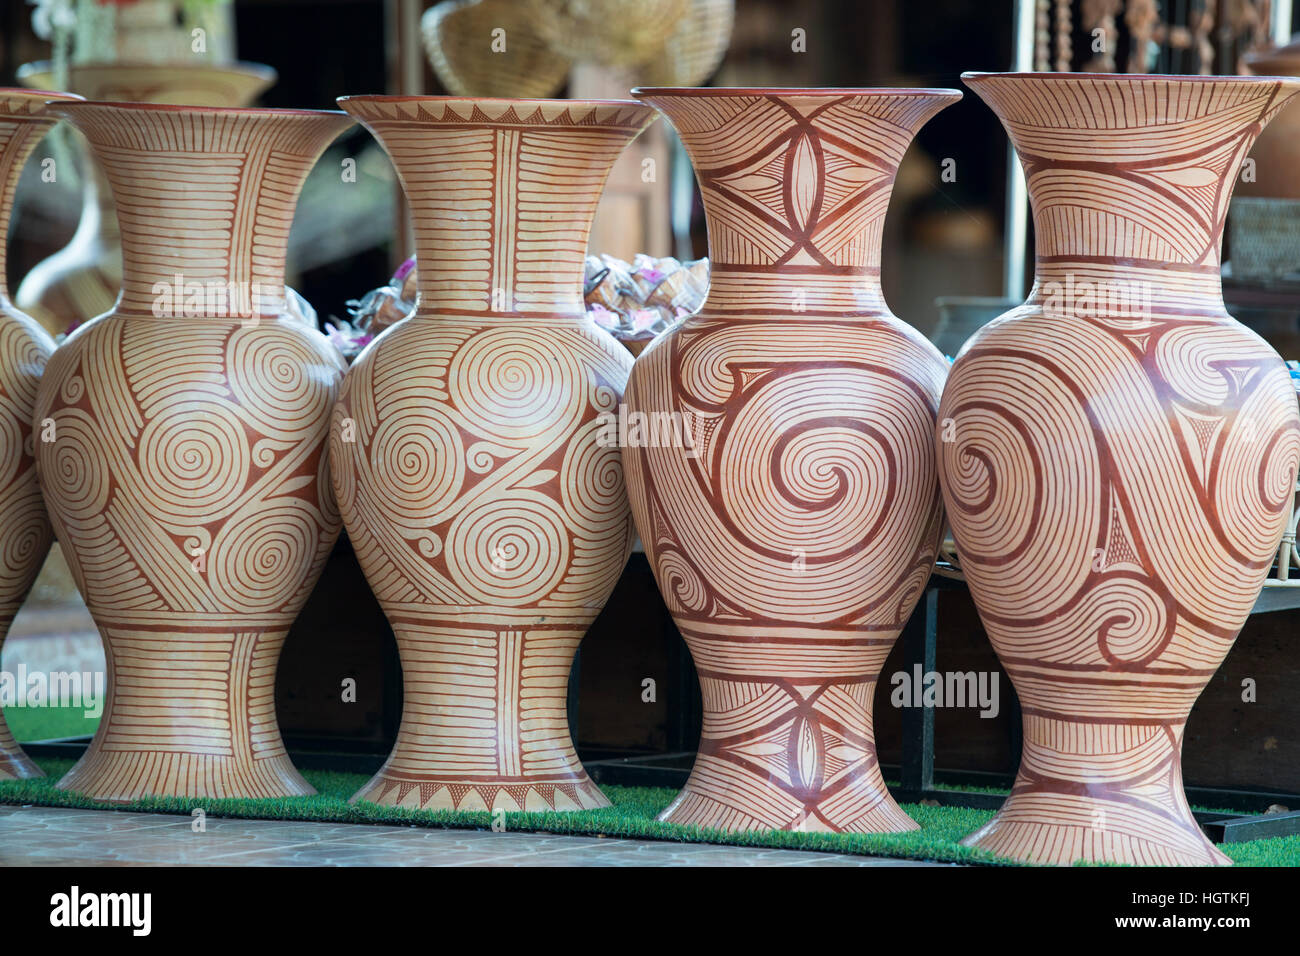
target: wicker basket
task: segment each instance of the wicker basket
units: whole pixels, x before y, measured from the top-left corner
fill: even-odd
[[[735,0],[689,0],[686,11],[657,54],[635,70],[639,83],[646,86],[696,86],[708,79],[717,71],[729,46],[735,17]]]
[[[536,35],[555,52],[569,59],[612,66],[630,67],[650,61],[662,51],[664,44],[687,10],[687,0],[518,0],[516,5],[521,13],[526,13]]]
[[[551,50],[532,28],[532,21],[518,0],[446,0],[428,9],[422,17],[421,30],[427,56],[442,85],[455,95],[470,96],[542,98],[551,96],[563,85],[571,67],[570,60]],[[496,29],[504,30],[505,51],[495,53],[491,47]]]

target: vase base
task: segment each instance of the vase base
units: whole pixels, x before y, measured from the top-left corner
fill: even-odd
[[[683,791],[657,818],[663,822],[733,832],[753,830],[782,830],[795,832],[872,833],[906,832],[920,828],[893,800],[874,766],[863,771],[846,783],[829,784],[814,794],[795,794],[756,774],[744,774],[742,779],[735,779],[735,767],[701,754]]]
[[[1233,862],[1204,836],[1188,811],[1184,820],[1177,808],[1145,811],[1130,804],[1117,807],[1114,800],[1102,801],[1079,795],[1052,793],[1013,795],[989,823],[961,841],[962,845],[985,850],[1020,862],[1053,865],[1071,865],[1077,863],[1115,863],[1145,866],[1231,866]]]
[[[251,759],[238,759],[223,755],[149,751],[107,751],[92,747],[56,785],[57,789],[71,791],[93,799],[108,802],[128,802],[147,797],[210,798],[273,798],[315,795],[316,791],[301,775],[285,754]]]
[[[428,810],[535,812],[569,812],[610,807],[611,803],[585,773],[546,780],[522,781],[518,778],[487,779],[470,781],[441,779],[435,776],[396,775],[381,771],[350,799],[350,803],[364,801],[387,807]]]
[[[12,749],[0,746],[0,780],[30,779],[44,777],[45,773],[23,750],[15,745]]]

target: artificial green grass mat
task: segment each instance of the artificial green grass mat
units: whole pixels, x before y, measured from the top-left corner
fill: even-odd
[[[606,836],[832,852],[961,863],[1010,863],[985,851],[959,846],[959,840],[991,819],[993,811],[903,803],[903,808],[922,828],[903,834],[832,834],[771,831],[730,834],[719,831],[659,822],[655,818],[677,794],[670,788],[602,786],[613,807],[572,813],[534,812],[504,814],[507,831]],[[438,828],[489,829],[493,820],[487,811],[431,811],[389,808],[369,803],[348,804],[348,800],[369,778],[362,774],[305,770],[303,774],[318,791],[316,796],[269,799],[219,799],[147,798],[127,804],[107,804],[73,793],[57,790],[54,785],[72,765],[71,759],[51,758],[36,761],[48,776],[32,780],[0,781],[0,804],[142,811],[187,815],[201,808],[208,816],[339,823],[406,825]],[[1240,866],[1300,866],[1300,836],[1219,845]]]
[[[83,707],[4,707],[3,716],[16,740],[20,743],[94,735],[99,723],[99,717],[87,717]]]

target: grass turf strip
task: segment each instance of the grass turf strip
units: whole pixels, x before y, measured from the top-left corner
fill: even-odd
[[[959,840],[992,818],[989,810],[903,804],[903,808],[922,828],[902,834],[834,834],[769,831],[733,834],[660,822],[655,819],[676,794],[669,788],[603,786],[612,808],[565,813],[543,812],[506,813],[507,831],[624,837],[756,847],[822,851],[962,863],[1010,863],[985,851],[959,846]],[[435,828],[488,829],[492,818],[487,811],[430,811],[383,807],[369,803],[348,804],[347,799],[369,779],[361,774],[303,770],[303,774],[318,791],[316,796],[266,799],[200,799],[155,797],[124,804],[106,804],[53,786],[72,765],[70,759],[38,759],[48,776],[32,780],[0,781],[0,803],[93,809],[115,809],[189,815],[196,807],[215,817],[369,824],[400,824]],[[1240,866],[1300,866],[1300,836],[1219,845]]]

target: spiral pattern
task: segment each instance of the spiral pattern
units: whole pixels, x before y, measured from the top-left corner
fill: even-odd
[[[100,446],[102,434],[95,421],[79,408],[67,408],[58,415],[56,422],[56,442],[38,446],[42,490],[61,520],[81,524],[99,518],[107,508],[113,478],[101,465]]]
[[[277,610],[285,603],[285,582],[302,582],[317,561],[320,542],[320,512],[302,499],[286,497],[272,502],[261,503],[258,508],[244,511],[225,524],[213,541],[208,561],[210,585],[235,612],[251,614]]]
[[[436,406],[410,406],[398,408],[381,421],[371,441],[373,467],[364,473],[366,483],[373,483],[374,493],[382,498],[386,509],[408,523],[429,524],[445,520],[464,483],[466,457],[459,431],[450,417]]]
[[[466,590],[510,606],[520,606],[536,602],[554,589],[569,565],[569,533],[565,515],[551,497],[522,491],[512,499],[509,511],[504,511],[491,502],[462,512],[452,523],[448,535],[448,548],[464,559],[450,566],[453,576]]]
[[[340,525],[327,488],[321,486],[327,418],[340,376],[330,363],[322,363],[323,337],[289,323],[181,322],[159,319],[146,322],[100,321],[84,328],[58,351],[38,392],[36,419],[53,419],[56,439],[36,446],[43,488],[75,575],[85,582],[87,602],[97,619],[110,620],[119,613],[170,616],[259,614],[259,621],[292,620],[305,597],[302,585],[315,579]],[[266,388],[248,385],[258,356],[269,361]],[[165,529],[169,539],[156,538],[156,529]]]
[[[318,431],[321,415],[329,413],[337,393],[339,377],[344,369],[337,353],[322,343],[302,337],[259,334],[255,325],[237,329],[227,343],[226,367],[231,396],[260,434],[283,441],[293,441]]]
[[[196,417],[193,404],[178,404],[147,423],[140,434],[137,460],[142,491],[168,516],[191,521],[223,513],[239,499],[246,485],[253,462],[244,425],[235,409],[211,403],[204,406],[202,417]],[[257,466],[264,469],[269,463],[263,457]]]
[[[580,385],[589,376],[577,354],[566,350],[552,337],[507,329],[489,329],[477,335],[454,355],[447,371],[449,400],[482,435],[507,441],[525,439],[550,430],[568,430],[576,426],[586,405]]]

